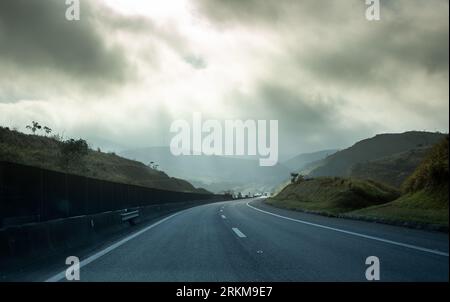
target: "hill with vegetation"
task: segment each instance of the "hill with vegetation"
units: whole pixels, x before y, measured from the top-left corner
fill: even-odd
[[[448,136],[433,147],[425,158],[417,168],[406,180],[402,185],[403,195],[398,199],[394,201],[380,206],[376,206],[354,212],[353,215],[366,216],[378,218],[380,217],[392,220],[414,221],[448,226],[449,220],[449,189],[448,185],[449,177],[449,139]]]
[[[339,151],[323,160],[318,166],[309,173],[310,177],[327,176],[336,176],[347,177],[351,176],[352,170],[356,164],[366,163],[367,162],[380,159],[404,152],[433,145],[446,136],[440,133],[422,132],[414,131],[397,134],[380,134],[368,139],[362,140],[356,143],[352,146],[346,149]]]
[[[423,159],[413,172],[408,176],[399,189],[368,179],[363,179],[336,177],[305,178],[296,174],[291,183],[284,188],[275,196],[265,201],[274,206],[295,210],[314,212],[324,214],[338,215],[344,217],[373,220],[383,222],[421,227],[426,226],[448,229],[449,219],[449,197],[448,190],[449,172],[448,147],[449,139],[448,135],[444,135],[443,139],[430,148],[418,149],[414,152],[425,152],[425,156],[419,155]],[[405,154],[384,159],[385,162],[393,161],[397,158],[406,158]],[[416,156],[409,153],[410,156]]]
[[[398,190],[373,181],[335,177],[321,177],[313,179],[300,179],[288,185],[275,196],[265,201],[269,204],[279,207],[295,210],[309,211],[324,214],[340,214],[359,209],[389,202],[395,199],[400,195]]]
[[[373,160],[360,163],[353,165],[350,171],[350,177],[362,179],[368,179],[384,183],[399,188],[409,175],[411,175],[425,157],[430,150],[431,146],[426,146],[421,148],[417,148],[407,151],[399,153]]]
[[[148,166],[140,162],[124,158],[112,153],[105,153],[100,150],[92,150],[83,139],[64,139],[57,135],[50,136],[51,129],[46,130],[44,135],[26,134],[0,126],[0,160],[22,164],[57,171],[105,180],[148,187],[175,191],[205,193],[210,193],[203,189],[197,189],[188,182],[182,179],[170,177],[165,173],[157,170],[155,166]],[[33,133],[37,131],[36,126],[32,129]]]

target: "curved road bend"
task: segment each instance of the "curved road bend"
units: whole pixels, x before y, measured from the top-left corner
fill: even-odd
[[[377,256],[380,261],[380,281],[449,281],[448,234],[423,231],[366,222],[324,217],[278,209],[263,204],[261,199],[249,200],[229,201],[199,206],[179,212],[124,239],[106,250],[102,250],[84,260],[80,271],[81,281],[288,281],[365,281],[366,260],[367,256]],[[47,281],[57,281],[65,276],[62,272]]]

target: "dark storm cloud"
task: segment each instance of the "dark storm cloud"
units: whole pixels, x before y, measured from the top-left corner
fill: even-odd
[[[281,120],[290,121],[286,124],[296,125],[295,129],[309,130],[316,129],[322,125],[331,123],[334,118],[335,109],[338,105],[337,101],[328,102],[319,96],[314,99],[309,98],[294,90],[287,87],[284,87],[279,84],[269,83],[261,83],[257,89],[257,96],[256,98],[259,102],[258,106],[262,108],[266,112],[267,117],[274,116]]]
[[[401,22],[394,21],[382,23],[354,36],[346,36],[337,43],[328,47],[318,48],[313,52],[309,52],[298,57],[301,67],[307,69],[314,74],[323,79],[349,84],[353,83],[370,85],[379,84],[390,86],[398,81],[402,76],[390,72],[400,72],[409,77],[411,72],[422,71],[433,73],[448,74],[449,54],[448,20],[434,20],[435,25],[426,27],[415,23],[411,20]],[[389,72],[385,69],[391,67]]]
[[[347,100],[340,97],[327,97],[319,95],[307,95],[295,88],[283,86],[283,84],[265,81],[261,81],[252,94],[244,94],[239,91],[235,91],[228,97],[230,106],[239,109],[239,118],[246,119],[279,120],[279,144],[280,152],[288,154],[299,152],[312,152],[320,149],[345,147],[354,142],[355,138],[360,139],[374,134],[381,126],[372,122],[366,122],[356,117],[352,120],[351,126],[345,123],[345,118],[342,114],[342,110],[347,104]]]
[[[42,0],[38,1],[20,0],[1,0],[0,5],[0,64],[6,62],[15,66],[17,70],[25,71],[30,70],[54,70],[75,78],[82,78],[86,80],[105,80],[115,82],[121,82],[126,78],[128,70],[127,60],[119,47],[112,45],[102,37],[96,26],[96,21],[95,9],[89,1],[81,1],[81,20],[69,22],[64,18],[67,7],[64,0]]]
[[[216,0],[196,0],[197,8],[219,31],[236,30],[250,31],[261,36],[275,38],[272,47],[278,50],[262,70],[266,73],[258,78],[257,91],[251,96],[255,101],[242,100],[236,105],[245,107],[246,112],[264,113],[266,118],[280,119],[280,147],[288,149],[294,144],[300,146],[343,147],[353,141],[379,133],[393,131],[386,124],[397,124],[398,129],[407,130],[416,129],[420,123],[433,130],[439,125],[445,130],[448,126],[448,74],[449,70],[448,1],[438,0],[427,2],[412,0],[381,1],[381,21],[370,22],[365,19],[365,1],[359,0],[336,1],[332,0],[289,0],[271,1],[249,0],[224,1]],[[435,117],[434,121],[423,118],[425,111]]]
[[[336,84],[385,85],[394,85],[398,79],[398,75],[385,73],[388,66],[407,75],[418,70],[434,73],[448,74],[449,59],[448,12],[448,1],[437,0],[425,7],[422,1],[403,0],[393,1],[381,1],[381,22],[368,22],[365,18],[365,1],[306,0],[302,1],[290,0],[271,1],[259,0],[234,0],[230,1],[210,0],[196,0],[197,8],[221,29],[227,26],[248,27],[270,31],[274,31],[286,48],[284,61],[290,61],[303,71],[307,71],[322,81],[328,80]]]

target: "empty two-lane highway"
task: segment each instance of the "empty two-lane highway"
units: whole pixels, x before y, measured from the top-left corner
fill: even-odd
[[[323,217],[277,209],[267,206],[260,199],[223,202],[199,206],[182,211],[144,228],[138,232],[121,240],[107,249],[101,250],[82,260],[80,272],[81,281],[365,281],[366,257],[375,256],[380,259],[380,281],[448,281],[449,275],[448,238],[447,234],[428,232],[365,222]],[[64,279],[64,272],[50,277],[49,282]]]

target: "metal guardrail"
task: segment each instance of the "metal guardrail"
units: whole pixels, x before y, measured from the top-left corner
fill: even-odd
[[[128,221],[131,225],[135,225],[136,224],[139,217],[139,210],[130,210],[126,209],[120,214],[123,222]]]

